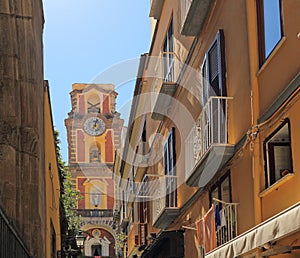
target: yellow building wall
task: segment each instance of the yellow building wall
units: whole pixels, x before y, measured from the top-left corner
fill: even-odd
[[[55,231],[56,243],[56,252],[61,249],[61,239],[59,210],[60,208],[60,182],[59,178],[57,161],[56,156],[55,143],[51,110],[51,106],[49,94],[48,90],[48,86],[45,87],[44,102],[44,119],[45,141],[45,160],[46,194],[46,258],[51,258],[51,223]]]
[[[280,111],[277,118],[277,122],[263,131],[261,137],[261,145],[263,145],[264,140],[275,130],[279,127],[284,119],[288,118],[290,122],[290,133],[291,141],[292,161],[293,173],[290,178],[289,176],[281,185],[275,184],[266,189],[265,190],[264,179],[264,165],[263,155],[261,155],[262,161],[261,159],[262,168],[261,166],[262,176],[261,195],[262,211],[262,215],[263,221],[283,210],[287,208],[300,201],[300,193],[299,189],[300,183],[300,162],[299,158],[300,152],[300,119],[299,114],[300,106],[300,102],[298,99],[290,108],[286,108],[284,113]]]
[[[299,35],[299,31],[300,17],[297,12],[300,8],[300,1],[296,0],[292,0],[288,1],[281,1],[284,20],[283,21],[283,37],[262,67],[257,72],[259,83],[260,114],[263,114],[283,90],[300,71],[300,64],[299,60],[300,52],[300,40],[297,35]]]

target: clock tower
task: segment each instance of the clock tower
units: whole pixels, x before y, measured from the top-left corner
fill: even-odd
[[[117,95],[112,84],[81,84],[77,83],[72,85],[71,98],[72,109],[65,121],[68,139],[69,161],[69,170],[71,174],[74,186],[79,192],[81,197],[78,203],[77,209],[78,213],[82,218],[82,224],[81,228],[87,235],[84,247],[85,256],[115,256],[115,233],[113,229],[113,214],[115,198],[115,187],[112,174],[114,159],[114,151],[120,147],[120,136],[123,124],[120,114],[116,111],[116,99]]]

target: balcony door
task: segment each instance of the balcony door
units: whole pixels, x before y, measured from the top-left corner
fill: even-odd
[[[225,118],[226,106],[226,101],[223,97],[227,96],[225,76],[226,71],[225,68],[225,50],[224,35],[222,30],[219,30],[211,46],[206,53],[201,72],[202,78],[202,97],[203,109],[202,111],[203,119],[201,127],[203,131],[203,141],[206,141],[208,145],[215,143],[223,143],[226,138],[226,122]]]
[[[166,35],[166,36],[163,47],[163,57],[164,71],[164,75],[163,73],[164,79],[163,77],[164,82],[173,82],[174,80],[174,37],[173,22],[173,18],[172,18],[168,29]]]

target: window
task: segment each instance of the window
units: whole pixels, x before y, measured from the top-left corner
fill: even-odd
[[[97,145],[95,145],[91,147],[90,150],[89,154],[90,158],[90,162],[101,162],[101,155],[100,150],[99,150]]]
[[[175,128],[172,128],[164,147],[164,172],[166,180],[166,207],[177,207],[177,182],[175,164],[176,164],[175,155]]]
[[[223,31],[219,30],[211,46],[206,53],[201,72],[202,80],[202,93],[203,117],[206,122],[203,131],[204,138],[203,138],[205,149],[212,143],[224,143],[227,135],[226,130],[227,127],[224,112],[226,112],[226,99],[220,98],[227,95],[226,89],[225,72],[226,74],[225,63],[225,44]]]
[[[262,65],[276,46],[282,37],[283,36],[282,29],[281,5],[281,0],[257,0],[258,22],[259,44],[259,53],[260,65]]]
[[[173,20],[172,18],[166,35],[166,36],[163,47],[163,56],[164,72],[164,76],[163,78],[165,82],[173,82],[174,80],[174,41],[173,24]]]
[[[146,197],[150,196],[149,185],[148,177],[145,177],[140,188],[139,195],[142,197],[139,199],[138,206],[138,219],[139,223],[148,223],[149,219],[149,214],[150,208],[149,199]]]
[[[222,201],[227,203],[231,203],[231,187],[230,176],[230,172],[227,172],[225,176],[221,177],[211,188],[210,193],[211,199],[211,203],[213,203],[213,199],[215,198]],[[222,207],[222,204],[220,204],[220,207]]]
[[[287,174],[292,173],[293,169],[292,168],[292,158],[291,145],[290,128],[290,124],[288,118],[277,130],[266,139],[264,143],[265,165],[265,171],[266,187],[270,186],[283,177]]]
[[[90,190],[90,201],[93,206],[98,207],[100,205],[102,205],[102,192],[100,188],[100,186],[94,185],[93,185]]]

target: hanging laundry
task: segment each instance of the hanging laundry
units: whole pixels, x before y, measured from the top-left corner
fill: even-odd
[[[204,240],[205,252],[207,253],[212,250],[216,248],[216,228],[214,212],[214,205],[212,205],[212,206],[206,214],[203,219],[204,221]]]
[[[216,225],[217,230],[221,225],[221,221],[220,214],[219,204],[217,204],[215,206],[214,213]]]
[[[203,219],[200,219],[200,220],[196,222],[197,236],[198,243],[200,246],[204,244],[204,230]]]
[[[226,226],[226,220],[225,209],[223,209],[219,212],[220,216],[220,225],[221,227]]]

